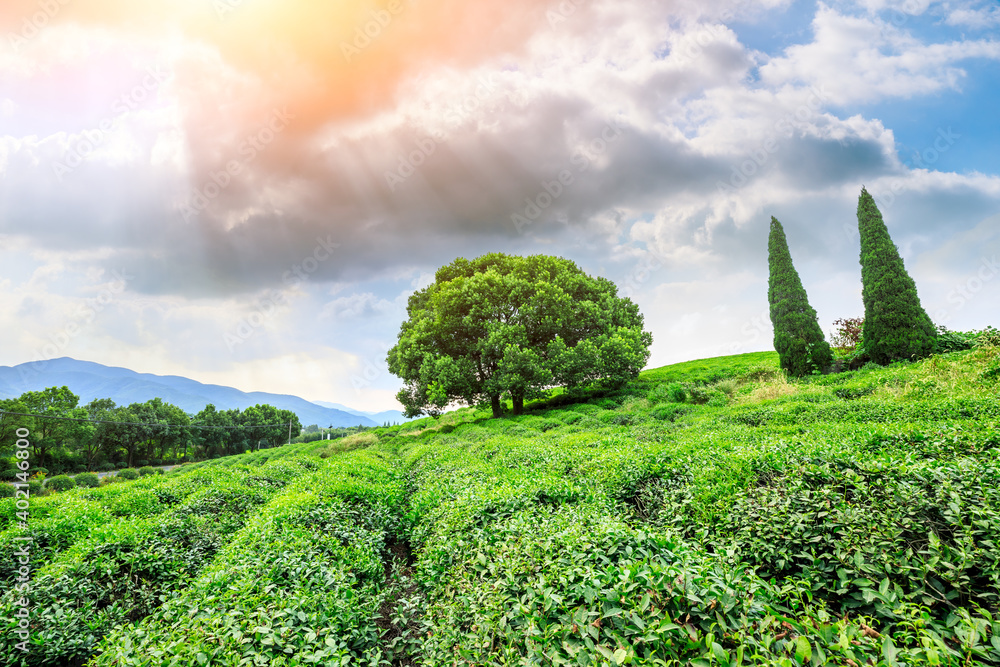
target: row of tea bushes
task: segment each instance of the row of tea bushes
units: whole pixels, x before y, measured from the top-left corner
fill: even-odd
[[[386,598],[384,558],[388,544],[406,531],[403,522],[407,489],[401,467],[389,455],[360,450],[329,459],[318,473],[293,485],[276,497],[233,538],[208,569],[147,619],[108,636],[92,666],[160,665],[319,665],[378,664],[384,654],[377,615]]]
[[[573,406],[500,421],[482,421],[472,410],[459,419],[397,431],[384,441],[401,450],[413,483],[413,580],[396,611],[411,610],[401,664],[449,665],[510,664],[878,665],[1000,663],[1000,624],[997,620],[1000,525],[997,424],[991,410],[973,414],[953,409],[956,394],[980,392],[977,373],[966,388],[907,412],[891,397],[879,399],[879,409],[899,417],[885,427],[844,420],[836,410],[801,423],[748,425],[734,418],[745,406],[697,406],[683,424],[651,428],[640,413],[656,406],[626,397],[618,406]],[[606,419],[582,432],[568,414],[600,415],[610,411],[640,415],[628,422]],[[789,402],[780,396],[748,407],[765,408]]]
[[[80,521],[111,519],[66,533],[74,538],[65,550],[50,553],[50,561],[35,572],[31,582],[31,632],[29,653],[20,652],[12,643],[0,647],[0,664],[19,665],[79,664],[93,655],[103,636],[118,626],[126,627],[142,619],[186,587],[257,511],[292,481],[315,474],[316,463],[284,461],[257,469],[231,469],[215,472],[203,471],[144,486],[137,484],[119,494],[100,489],[90,501],[84,495],[63,501],[67,508],[93,503],[101,511],[75,515]],[[3,636],[13,636],[17,593],[12,588],[0,598]],[[41,528],[54,532],[61,512],[57,506]]]

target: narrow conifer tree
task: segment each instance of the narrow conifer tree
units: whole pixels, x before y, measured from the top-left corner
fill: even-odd
[[[860,261],[862,270],[862,295],[865,311],[862,338],[863,351],[876,363],[885,364],[895,361],[925,357],[933,353],[936,346],[936,330],[930,318],[921,306],[914,281],[905,270],[904,263],[890,237],[887,228],[872,196],[863,188],[859,199],[857,212],[861,247]]]
[[[832,364],[832,352],[818,323],[816,311],[809,305],[807,295],[792,261],[783,229],[779,221],[772,216],[768,246],[769,252],[769,292],[770,317],[774,330],[774,346],[779,355],[781,367],[794,376],[802,376],[812,372],[825,370]]]

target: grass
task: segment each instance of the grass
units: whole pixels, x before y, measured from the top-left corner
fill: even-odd
[[[489,411],[468,408],[335,441],[306,443],[183,467],[167,474],[94,489],[77,489],[32,501],[30,527],[41,560],[32,566],[36,605],[31,654],[4,648],[3,664],[182,665],[818,665],[995,664],[1000,662],[1000,403],[1000,351],[987,347],[908,363],[788,381],[770,352],[688,362],[647,371],[622,390],[560,395],[532,404],[522,417],[491,420]],[[15,602],[10,592],[0,599],[4,619]],[[2,499],[2,522],[13,513],[13,499]],[[5,540],[25,530],[1,522]]]

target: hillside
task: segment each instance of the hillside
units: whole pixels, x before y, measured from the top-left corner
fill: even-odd
[[[490,419],[488,410],[465,409],[332,442],[308,443],[191,465],[164,476],[33,499],[29,528],[12,527],[13,499],[0,501],[4,541],[31,531],[38,546],[33,599],[39,601],[29,657],[3,648],[3,664],[80,664],[105,665],[368,664],[415,665],[983,665],[1000,663],[1000,448],[1000,349],[988,347],[928,359],[788,382],[771,352],[703,360],[647,371],[623,390],[556,396],[516,418]],[[0,603],[4,618],[13,618],[13,593]]]
[[[157,397],[180,408],[190,414],[198,413],[209,403],[221,410],[244,409],[259,404],[267,404],[294,412],[303,425],[316,424],[325,427],[374,426],[379,423],[360,413],[322,406],[295,396],[257,392],[245,392],[229,387],[206,384],[178,376],[160,376],[68,358],[58,358],[37,364],[29,363],[11,367],[0,367],[0,399],[15,398],[28,391],[39,391],[48,387],[68,386],[85,404],[94,399],[110,398],[120,405],[143,402]]]

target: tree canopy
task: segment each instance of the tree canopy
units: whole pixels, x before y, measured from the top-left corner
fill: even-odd
[[[522,412],[524,400],[541,396],[546,389],[557,386],[572,388],[590,385],[617,386],[636,376],[648,359],[652,335],[643,329],[643,317],[632,300],[618,296],[616,284],[604,278],[588,276],[568,259],[541,255],[524,257],[493,253],[471,260],[461,258],[437,271],[434,283],[409,297],[407,320],[402,324],[397,343],[388,353],[389,370],[407,383],[397,396],[410,417],[426,414],[438,415],[451,403],[490,404],[495,417],[502,415],[502,400],[510,399],[515,414]]]
[[[915,283],[908,273],[872,196],[863,188],[859,199],[857,212],[861,247],[860,261],[862,270],[862,296],[865,312],[862,334],[862,343],[865,353],[878,364],[927,356],[935,351],[937,334],[933,323],[921,305]]]
[[[782,226],[776,218],[772,217],[769,239],[769,311],[774,330],[774,346],[779,355],[781,367],[793,375],[802,376],[813,371],[824,371],[832,362],[832,352],[817,321],[817,313],[810,305],[799,275],[794,267]]]

